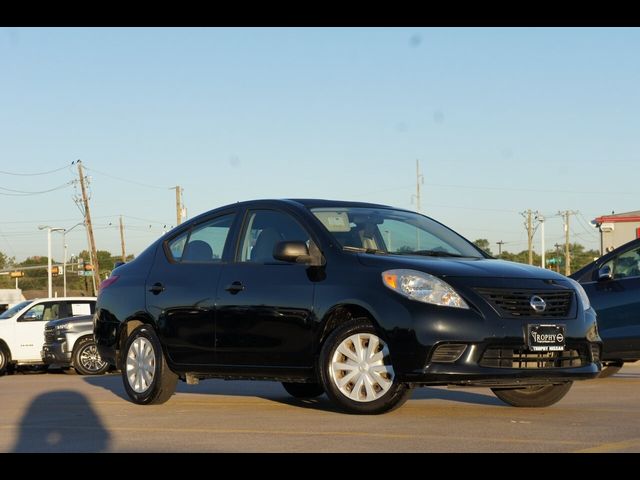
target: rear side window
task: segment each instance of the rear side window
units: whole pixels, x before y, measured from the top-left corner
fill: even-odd
[[[213,263],[221,261],[225,246],[235,215],[236,214],[228,214],[198,225],[186,232],[171,240],[168,244],[168,249],[175,262],[186,263]]]

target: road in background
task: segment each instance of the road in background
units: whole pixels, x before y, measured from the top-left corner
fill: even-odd
[[[357,416],[338,413],[324,395],[315,401],[302,402],[289,397],[277,382],[227,382],[220,380],[203,381],[197,386],[179,385],[178,392],[168,403],[158,406],[139,406],[126,401],[120,375],[88,377],[58,373],[28,373],[0,377],[0,452],[61,452],[109,451],[128,452],[578,452],[640,452],[640,366],[639,362],[625,367],[614,377],[576,383],[565,399],[554,406],[542,409],[520,409],[506,406],[485,389],[424,388],[416,390],[412,400],[396,411],[382,416]]]

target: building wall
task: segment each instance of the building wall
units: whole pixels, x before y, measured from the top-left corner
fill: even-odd
[[[614,230],[610,232],[602,232],[603,249],[603,253],[622,245],[636,238],[637,238],[636,231],[640,226],[640,222],[617,222],[613,224],[614,226]]]

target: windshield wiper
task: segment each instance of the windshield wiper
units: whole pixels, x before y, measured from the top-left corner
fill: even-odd
[[[410,254],[439,257],[465,257],[465,255],[457,254],[445,251],[437,250],[417,250],[419,251],[407,252]]]
[[[351,251],[360,253],[381,254],[387,254],[390,253],[379,249],[371,248],[366,248],[349,246],[345,246],[344,245],[343,250],[347,251]]]

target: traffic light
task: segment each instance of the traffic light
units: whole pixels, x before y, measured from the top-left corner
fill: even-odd
[[[57,266],[52,266],[51,268],[51,272],[52,276],[58,276],[59,274],[59,267]]]
[[[92,271],[94,270],[94,266],[91,264],[85,263],[84,266],[84,270],[87,271]]]
[[[12,271],[14,272],[10,272],[10,278],[15,278],[24,277],[25,274],[24,271]]]

